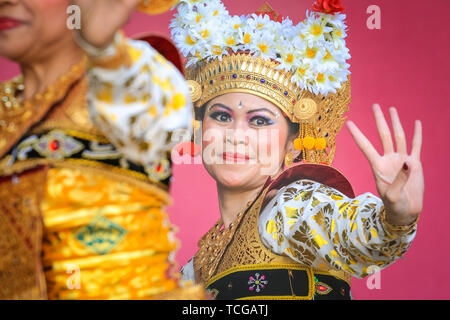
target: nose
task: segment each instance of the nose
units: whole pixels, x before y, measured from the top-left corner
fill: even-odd
[[[240,138],[239,136],[233,135],[232,137],[228,136],[227,137],[227,143],[229,143],[235,146],[240,145],[246,145],[247,143],[245,137]]]
[[[225,134],[226,142],[235,146],[240,145],[248,145],[249,143],[249,138],[247,134],[246,135],[246,130],[240,127],[236,127],[231,129],[226,130],[226,136]]]

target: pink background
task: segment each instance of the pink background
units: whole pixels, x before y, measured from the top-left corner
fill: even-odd
[[[380,150],[380,145],[371,109],[372,103],[379,103],[386,113],[389,106],[397,106],[408,140],[412,139],[414,120],[421,119],[423,123],[424,138],[422,156],[426,185],[424,209],[416,238],[404,259],[381,272],[381,289],[368,290],[365,280],[353,280],[353,295],[355,299],[450,299],[450,274],[448,270],[450,263],[449,241],[450,211],[444,195],[449,191],[447,181],[450,177],[446,162],[450,155],[448,145],[450,112],[448,95],[449,81],[449,36],[447,30],[450,17],[450,2],[446,0],[435,0],[427,2],[416,0],[343,0],[348,17],[349,35],[347,39],[352,57],[350,61],[352,74],[352,99],[351,110],[348,115]],[[172,222],[179,227],[178,237],[182,242],[176,258],[182,265],[195,253],[197,241],[219,217],[215,184],[200,165],[181,165],[174,168],[174,182],[171,190],[176,203],[169,208]],[[352,183],[356,193],[360,194],[368,191],[377,194],[368,163],[353,141],[348,131],[345,127],[336,139],[338,145],[334,166],[344,173]],[[169,36],[168,25],[173,13],[168,13],[155,17],[136,13],[125,28],[128,36],[150,30]],[[276,0],[271,2],[275,10],[297,22],[303,20],[313,1]],[[263,4],[263,0],[238,1],[234,0],[222,0],[232,14],[244,14],[254,12]],[[370,30],[366,27],[367,7],[374,4],[381,8],[381,30]],[[18,73],[18,67],[0,58],[0,82]]]

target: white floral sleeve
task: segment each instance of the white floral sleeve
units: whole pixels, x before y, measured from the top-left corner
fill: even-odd
[[[192,105],[190,100],[189,89],[181,73],[169,62],[146,42],[128,39],[120,35],[115,40],[113,53],[109,56],[95,57],[90,57],[88,71],[89,87],[88,102],[91,118],[94,123],[126,158],[139,164],[146,165],[167,157],[166,153],[176,144],[170,140],[174,130],[184,129],[189,132],[192,119]]]
[[[352,199],[332,188],[319,183],[307,180],[300,180],[280,189],[277,194],[263,210],[259,220],[259,233],[264,244],[275,253],[286,255],[298,262],[315,268],[343,270],[355,277],[363,278],[372,272],[371,266],[376,266],[380,269],[387,267],[403,255],[409,247],[416,234],[416,223],[406,227],[395,227],[386,222],[383,202],[369,192]]]

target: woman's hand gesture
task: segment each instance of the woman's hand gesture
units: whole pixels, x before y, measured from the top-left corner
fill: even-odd
[[[390,108],[390,113],[394,134],[396,149],[395,151],[390,130],[379,105],[374,105],[373,110],[384,153],[383,155],[378,154],[374,147],[353,122],[348,121],[347,125],[355,141],[368,160],[375,178],[376,186],[379,194],[385,205],[387,221],[392,225],[401,226],[411,225],[423,209],[424,179],[422,165],[420,161],[420,156],[422,140],[422,125],[418,119],[415,123],[414,136],[412,142],[412,147],[411,154],[407,154],[407,145],[404,131],[401,124],[397,111],[394,107]]]

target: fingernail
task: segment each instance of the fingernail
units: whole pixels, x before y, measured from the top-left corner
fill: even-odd
[[[409,167],[407,163],[405,162],[403,166],[403,170],[406,171],[410,170],[409,169]]]

